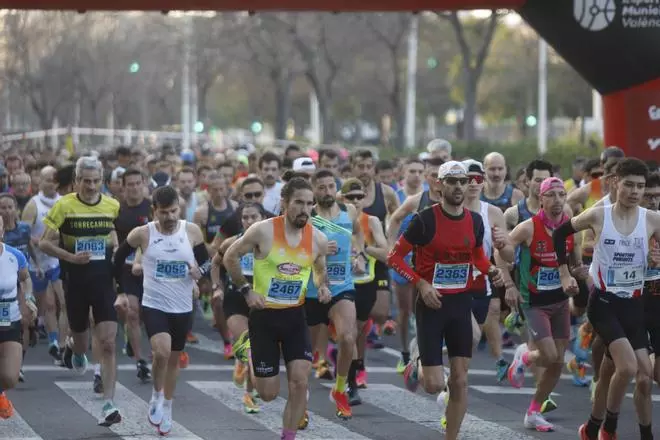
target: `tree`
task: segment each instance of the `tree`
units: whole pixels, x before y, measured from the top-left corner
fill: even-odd
[[[460,49],[462,87],[463,117],[461,136],[465,141],[472,141],[475,137],[475,124],[477,112],[477,102],[479,81],[483,72],[485,62],[488,56],[491,44],[498,23],[499,15],[494,9],[486,20],[472,19],[462,21],[459,17],[457,12],[442,13],[440,16],[447,19],[453,28],[455,37]],[[478,41],[478,49],[473,54],[472,42]]]

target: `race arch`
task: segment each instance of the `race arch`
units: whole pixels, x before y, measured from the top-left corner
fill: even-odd
[[[209,10],[224,11],[237,10],[266,11],[270,10],[354,12],[363,11],[407,11],[508,8],[517,10],[534,29],[603,96],[604,131],[605,145],[619,145],[630,155],[649,160],[660,160],[660,58],[656,49],[660,46],[660,6],[656,0],[86,0],[0,0],[0,8],[93,11],[141,10],[150,11],[191,10]]]

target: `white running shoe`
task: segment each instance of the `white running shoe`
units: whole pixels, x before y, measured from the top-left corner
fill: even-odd
[[[162,406],[162,419],[160,424],[158,427],[158,431],[161,436],[165,436],[169,434],[172,428],[172,407],[170,406],[164,407],[166,406]]]
[[[154,426],[158,426],[162,423],[163,417],[163,403],[161,399],[151,399],[149,404],[148,413],[148,417],[149,423]]]
[[[526,412],[524,419],[524,424],[525,428],[530,429],[534,429],[539,432],[550,432],[554,431],[554,426],[546,420],[540,412]]]

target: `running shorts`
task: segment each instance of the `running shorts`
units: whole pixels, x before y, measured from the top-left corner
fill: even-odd
[[[22,329],[21,320],[11,322],[10,326],[4,327],[0,327],[0,344],[7,342],[11,342],[22,343]]]
[[[331,308],[340,301],[345,300],[352,302],[355,302],[355,297],[356,293],[354,290],[350,290],[339,293],[335,296],[326,304],[321,303],[317,298],[306,298],[304,305],[306,317],[307,325],[311,327],[322,324],[328,325],[330,323],[329,314]]]
[[[43,293],[46,291],[49,283],[53,283],[60,280],[60,266],[46,270],[43,274],[42,278],[37,277],[36,271],[30,270],[30,276],[32,281],[33,291],[35,295]]]
[[[383,263],[379,261],[376,261],[375,266],[375,276],[374,280],[376,281],[377,285],[377,291],[385,290],[389,291],[390,287],[390,276],[388,266]]]
[[[243,295],[231,285],[226,291],[222,303],[225,319],[229,319],[229,317],[236,315],[247,317],[249,317],[250,309],[247,303],[244,295]]]
[[[116,298],[116,293],[114,289],[114,281],[109,272],[106,274],[95,274],[93,279],[76,277],[71,275],[67,276],[65,291],[65,300],[70,329],[75,333],[81,333],[85,331],[89,328],[89,311],[91,307],[93,319],[96,324],[103,322],[117,322],[117,313],[114,305]]]
[[[170,335],[171,339],[171,352],[184,351],[186,340],[187,335],[192,328],[193,318],[193,311],[182,313],[169,313],[156,309],[142,306],[142,318],[149,338],[161,333],[166,333]]]
[[[556,340],[566,339],[570,339],[570,317],[569,300],[567,299],[554,304],[542,306],[535,306],[524,309],[528,331],[531,339],[537,341],[550,337]]]
[[[355,297],[356,317],[357,321],[364,322],[368,321],[375,302],[376,304],[377,296],[378,284],[376,280],[363,284],[355,284]]]
[[[140,303],[143,295],[143,277],[133,275],[131,265],[124,265],[121,276],[122,278],[122,283],[123,293],[137,297]]]
[[[602,339],[606,346],[619,339],[627,338],[634,350],[644,349],[648,347],[648,338],[645,323],[645,316],[642,298],[620,298],[611,293],[595,288],[590,296],[587,311],[587,316],[595,331]]]

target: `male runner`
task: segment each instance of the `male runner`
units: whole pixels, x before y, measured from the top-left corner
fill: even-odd
[[[465,197],[465,206],[473,212],[481,215],[484,225],[484,251],[488,258],[492,257],[494,249],[500,248],[500,253],[513,253],[513,249],[509,244],[507,239],[505,217],[501,210],[493,205],[480,200],[480,196],[483,189],[485,172],[482,164],[475,160],[462,161],[468,170],[467,174],[469,181]],[[494,358],[495,358],[496,378],[498,382],[502,382],[506,376],[506,372],[509,364],[504,360],[502,352],[502,335],[500,329],[500,320],[501,306],[499,298],[493,298],[490,280],[486,276],[473,267],[473,297],[472,312],[478,327],[479,333],[484,332]],[[479,340],[480,336],[476,334],[474,340]]]
[[[186,166],[177,172],[176,177],[176,182],[179,195],[183,203],[181,211],[182,218],[189,222],[192,222],[195,214],[201,202],[203,202],[199,194],[196,190],[196,174],[194,169]]]
[[[577,283],[568,270],[566,255],[566,240],[569,235],[590,228],[595,231],[596,240],[592,264],[589,271],[595,285],[588,306],[588,317],[595,331],[604,341],[616,369],[608,386],[599,380],[590,419],[578,429],[582,440],[608,440],[616,438],[617,418],[628,386],[634,376],[651,377],[652,369],[647,349],[648,342],[644,320],[643,303],[641,299],[648,256],[650,238],[660,239],[660,215],[639,206],[642,201],[648,170],[644,162],[634,158],[627,158],[619,163],[616,173],[617,200],[613,205],[594,207],[582,213],[556,230],[553,235],[553,243],[557,253],[563,290],[568,293],[577,289]],[[650,381],[635,381],[635,401],[643,440],[652,438],[651,421]],[[601,392],[607,392],[606,408],[601,408]],[[601,427],[605,411],[605,421]]]
[[[46,166],[41,170],[39,182],[39,193],[28,202],[23,211],[22,221],[31,226],[31,239],[35,254],[43,273],[39,274],[34,268],[30,272],[34,291],[40,316],[44,316],[45,326],[48,333],[49,346],[48,351],[52,358],[57,362],[61,362],[61,350],[68,332],[68,324],[62,282],[60,278],[60,264],[59,260],[42,252],[37,246],[45,228],[43,221],[54,204],[60,197],[57,191],[57,182],[55,181],[57,170],[51,166]],[[58,303],[59,305],[59,318],[58,315]]]
[[[267,151],[262,154],[258,161],[259,173],[265,187],[265,191],[263,204],[265,209],[270,212],[276,213],[280,212],[281,189],[283,185],[280,181],[281,159],[273,152]]]
[[[503,155],[497,152],[488,153],[484,158],[484,163],[486,174],[486,181],[481,196],[481,200],[500,208],[503,212],[510,207],[518,203],[518,201],[524,198],[524,194],[510,183],[506,183],[505,179],[507,172],[506,161]]]
[[[428,189],[408,196],[391,216],[387,235],[389,247],[393,247],[397,239],[408,227],[414,213],[419,212],[435,203],[439,203],[442,197],[441,192],[441,184],[438,179],[437,171],[439,166],[443,163],[442,159],[436,158],[430,158],[427,162],[424,172]],[[414,286],[393,270],[394,289],[397,295],[399,318],[399,333],[402,346],[401,357],[397,365],[397,371],[401,374],[410,360],[410,354],[408,350],[409,342],[409,319],[412,313]],[[412,265],[412,253],[407,256],[407,263]]]
[[[507,289],[506,300],[511,310],[523,310],[531,340],[535,344],[533,349],[526,344],[521,344],[516,350],[514,359],[508,371],[508,379],[514,387],[519,388],[523,385],[525,368],[534,363],[543,365],[543,369],[538,378],[535,394],[524,418],[524,427],[542,432],[553,431],[554,427],[542,416],[542,406],[558,382],[563,366],[564,355],[570,336],[570,314],[568,297],[561,286],[556,255],[552,245],[551,232],[570,218],[564,212],[566,193],[563,182],[557,177],[548,177],[541,183],[538,194],[541,198],[541,205],[537,214],[517,225],[509,235],[512,246],[520,246],[520,255],[517,270],[520,281],[519,290],[514,287]],[[586,271],[581,266],[573,272],[576,277],[586,278]],[[571,236],[566,247],[569,254],[574,253],[574,244]],[[505,284],[513,285],[508,273],[504,273]],[[572,258],[573,266],[579,260],[577,251]],[[498,253],[495,257],[499,264],[500,258],[507,259]]]
[[[352,155],[351,162],[354,176],[361,180],[365,188],[366,196],[363,202],[363,212],[379,218],[385,231],[386,218],[394,213],[400,204],[398,198],[392,187],[375,181],[375,160],[370,150],[358,150]],[[378,283],[377,300],[371,315],[375,322],[380,325],[384,325],[388,318],[390,298],[390,284],[389,273],[387,265],[377,261],[375,269],[375,275]]]
[[[136,360],[137,376],[141,381],[145,382],[152,377],[146,362],[142,356],[141,347],[142,332],[141,330],[140,305],[143,293],[142,276],[135,276],[131,270],[137,254],[133,253],[127,257],[122,270],[121,286],[124,288],[122,293],[126,295],[128,306],[119,310],[127,312],[120,316],[126,325],[125,331],[128,333],[127,355]],[[152,219],[152,212],[150,200],[143,195],[146,184],[143,174],[139,169],[129,168],[122,176],[123,192],[124,196],[120,206],[118,216],[115,221],[115,226],[119,242],[123,243],[133,229],[146,224]]]
[[[312,182],[316,204],[312,217],[312,224],[328,238],[327,277],[332,298],[329,303],[322,303],[317,296],[317,289],[311,282],[307,289],[305,310],[313,346],[321,355],[325,353],[328,343],[327,325],[332,322],[336,335],[335,340],[338,346],[336,370],[336,383],[329,398],[336,403],[336,415],[343,419],[350,419],[352,415],[347,393],[347,380],[349,369],[352,363],[356,339],[355,289],[352,277],[352,263],[351,253],[353,248],[357,249],[358,255],[363,254],[364,241],[357,212],[353,206],[340,204],[336,202],[337,189],[334,176],[330,170],[320,169],[313,175]]]
[[[416,305],[417,333],[419,356],[413,356],[404,373],[407,387],[412,391],[416,389],[418,379],[422,380],[424,388],[428,393],[436,394],[446,389],[441,341],[445,339],[450,362],[449,387],[451,391],[446,412],[447,422],[445,439],[456,440],[467,406],[467,373],[472,351],[472,298],[470,292],[473,265],[488,275],[495,284],[501,283],[501,272],[491,264],[483,250],[484,225],[481,216],[466,209],[463,205],[468,180],[466,167],[461,162],[451,161],[442,165],[438,172],[443,196],[441,202],[415,215],[409,227],[399,239],[388,257],[388,264],[415,285],[419,293]],[[414,249],[414,272],[403,258]],[[423,379],[418,378],[423,371]],[[448,229],[454,233],[447,234]]]
[[[104,388],[104,402],[99,425],[108,426],[121,422],[121,413],[113,402],[116,376],[116,355],[115,344],[117,332],[117,316],[114,304],[116,297],[111,267],[112,252],[117,245],[117,238],[114,229],[114,221],[118,215],[119,203],[112,198],[102,195],[100,191],[103,177],[103,167],[99,160],[93,157],[82,157],[76,162],[75,173],[76,191],[60,198],[53,206],[43,221],[46,229],[39,243],[40,249],[47,254],[58,258],[65,265],[66,277],[65,296],[69,326],[72,332],[73,344],[65,348],[64,358],[68,356],[67,351],[72,352],[72,366],[77,373],[84,374],[88,365],[86,354],[89,342],[89,311],[91,307],[95,324],[94,331],[102,349],[101,365]]]
[[[658,318],[660,315],[660,268],[656,267],[648,267],[645,276],[645,283],[643,292],[644,300],[645,320],[650,342],[650,346],[656,357],[654,366],[653,379],[660,385],[660,321]],[[647,180],[644,196],[644,207],[652,211],[658,211],[660,207],[660,174],[656,173],[649,176]],[[652,239],[649,245],[649,250],[650,258],[660,262],[660,241]]]
[[[13,416],[13,405],[4,392],[14,388],[17,384],[22,363],[21,322],[23,318],[30,321],[27,306],[26,294],[31,294],[18,285],[29,280],[29,276],[26,259],[22,252],[4,243],[0,243],[0,419],[7,419]],[[4,230],[2,217],[0,217],[0,238]]]
[[[319,301],[328,303],[331,299],[327,277],[326,258],[328,245],[326,237],[309,223],[314,201],[312,186],[302,178],[294,178],[282,188],[282,203],[285,214],[253,225],[227,251],[223,260],[230,276],[246,299],[251,311],[249,319],[249,335],[257,389],[262,400],[271,402],[278,396],[280,387],[279,366],[281,354],[286,364],[289,394],[283,416],[282,440],[295,440],[299,422],[304,418],[307,399],[308,378],[311,370],[312,349],[303,306],[309,278],[313,270],[314,282],[317,286]],[[254,253],[254,277],[253,284],[248,283],[242,273],[240,262],[242,255]]]
[[[139,248],[142,252],[143,284],[142,313],[153,354],[153,376],[154,388],[149,406],[148,421],[156,427],[160,435],[168,435],[172,428],[172,401],[179,369],[180,352],[185,348],[186,336],[192,327],[194,283],[210,270],[210,261],[201,229],[195,224],[180,219],[180,206],[177,192],[171,185],[156,189],[152,195],[155,220],[133,229],[117,251],[114,264],[114,273],[117,280],[122,280],[127,257]],[[118,296],[117,307],[127,313],[129,306],[128,295],[122,294]]]

